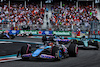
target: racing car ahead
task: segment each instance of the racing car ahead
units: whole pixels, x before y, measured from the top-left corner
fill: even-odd
[[[0,39],[14,39],[15,37],[15,36],[9,33],[2,32],[0,35]]]
[[[74,43],[78,44],[78,47],[82,47],[86,49],[93,48],[97,50],[99,49],[99,45],[98,41],[96,41],[93,39],[88,39],[84,37],[86,36],[84,36],[78,40],[76,40],[78,39],[74,40]]]
[[[29,32],[27,33],[21,33],[16,36],[21,37],[33,36],[33,34]]]
[[[30,45],[28,43],[26,46],[22,46],[20,52],[19,50],[17,56],[18,58],[19,54],[21,54],[21,58],[24,60],[31,60],[35,58],[48,59],[57,60],[61,60],[63,58],[67,58],[65,57],[71,56],[76,57],[78,53],[78,49],[77,44],[74,44],[74,43],[70,41],[70,43],[66,45],[61,44],[60,45],[58,41],[47,41],[46,40],[45,45],[43,45],[39,46],[37,49],[32,49]]]

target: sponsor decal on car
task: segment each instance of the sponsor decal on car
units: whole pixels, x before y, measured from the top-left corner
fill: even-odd
[[[30,54],[24,54],[26,55],[22,55],[22,57],[30,57],[32,55]]]
[[[40,58],[51,59],[56,58],[54,56],[43,54],[42,55],[41,53]]]

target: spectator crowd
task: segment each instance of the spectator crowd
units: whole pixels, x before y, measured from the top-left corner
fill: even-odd
[[[50,18],[51,24],[55,27],[57,27],[53,30],[60,30],[62,25],[63,28],[65,25],[65,29],[68,25],[68,28],[72,26],[71,25],[75,26],[73,25],[77,26],[78,30],[81,25],[85,25],[85,27],[91,26],[90,25],[89,21],[98,20],[97,17],[97,12],[96,7],[94,8],[93,9],[91,5],[85,6],[75,7],[77,6],[73,5],[69,4],[71,5],[63,4],[63,6],[61,9],[59,5],[56,4],[51,7],[52,11],[52,17]],[[71,29],[66,29],[69,30]]]
[[[31,3],[33,4],[28,4],[26,7],[26,9],[23,4],[19,4],[15,3],[13,4],[11,4],[10,9],[7,4],[2,6],[3,7],[0,7],[1,8],[0,13],[0,23],[3,24],[1,23],[10,24],[11,25],[11,29],[15,29],[13,28],[17,29],[19,28],[22,29],[24,27],[25,30],[28,26],[28,29],[33,30],[37,29],[41,29],[41,25],[43,24],[44,12],[45,9],[43,7],[42,10],[38,4]],[[33,27],[35,28],[31,28],[31,26]],[[35,26],[32,26],[33,25]],[[15,28],[16,27],[18,28]]]
[[[28,4],[26,5],[26,9],[23,4],[19,3],[20,4],[16,3],[12,3],[10,6],[10,7],[9,9],[8,4],[6,4],[1,7],[0,8],[0,24],[9,24],[11,26],[11,30],[41,30],[41,26],[42,26],[44,22],[43,23],[45,9],[46,7],[47,6],[43,5],[43,9],[42,7],[41,9],[39,5],[41,4],[33,4],[35,3]],[[58,4],[54,4],[51,8],[52,12],[52,15],[50,19],[49,17],[50,21],[51,25],[52,25],[52,29],[49,30],[57,30],[70,31],[72,27],[70,26],[74,25],[72,26],[77,26],[77,30],[80,30],[81,25],[85,25],[86,28],[89,28],[90,24],[90,21],[96,20],[96,21],[98,20],[97,15],[97,11],[95,6],[93,9],[91,5],[85,6],[81,6],[77,7],[74,5],[73,5],[69,4],[71,5],[63,4],[61,9],[60,6]]]

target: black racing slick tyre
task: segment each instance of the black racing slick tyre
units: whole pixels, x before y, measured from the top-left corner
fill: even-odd
[[[27,48],[27,46],[22,46],[21,51],[21,55],[26,54]]]
[[[46,36],[43,36],[42,38],[42,42],[48,41],[47,40]]]
[[[54,46],[53,48],[52,46],[52,55],[55,56],[56,51],[57,53],[58,47]]]
[[[22,60],[29,60],[29,57],[23,57],[22,55],[26,54],[31,53],[31,47],[28,46],[30,45],[25,45],[27,46],[22,46],[21,50],[21,54]]]
[[[76,44],[77,44],[77,40],[73,39],[73,43]]]
[[[3,37],[3,34],[0,34],[0,39],[4,38]]]
[[[16,37],[13,35],[11,35],[10,38],[13,39]]]
[[[21,50],[21,54],[22,60],[27,60],[30,59],[22,56],[22,55],[26,54],[27,48],[27,46],[22,46]]]
[[[94,45],[96,46],[96,50],[100,49],[99,48],[99,45],[97,41],[94,41]]]
[[[78,48],[77,44],[72,43],[72,44],[69,45],[69,47],[68,52],[70,57],[76,57],[78,53]]]

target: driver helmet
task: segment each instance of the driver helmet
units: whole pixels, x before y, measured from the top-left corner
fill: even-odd
[[[85,38],[85,36],[81,37],[84,38]]]
[[[49,43],[49,46],[53,46],[53,43]]]
[[[53,37],[56,38],[57,38],[56,34],[53,34]]]

